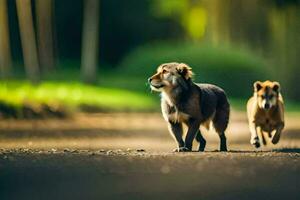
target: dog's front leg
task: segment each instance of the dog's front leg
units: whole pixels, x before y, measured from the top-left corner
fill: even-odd
[[[257,134],[260,134],[262,141],[263,145],[266,145],[267,143],[264,133],[261,128],[262,127],[256,127],[256,130]]]
[[[253,122],[251,123],[249,123],[250,133],[251,131],[251,136],[250,143],[257,148],[261,147],[260,146],[259,138],[257,132],[257,127],[255,123]]]
[[[279,141],[281,133],[284,127],[284,123],[282,122],[280,122],[277,126],[276,131],[271,141],[272,141],[273,144],[277,144]]]
[[[188,131],[185,138],[185,147],[188,151],[192,151],[192,147],[193,141],[195,137],[197,132],[198,132],[200,124],[200,121],[196,120],[190,119],[187,124],[188,126]]]
[[[169,122],[168,126],[170,133],[177,143],[177,146],[179,146],[175,149],[173,150],[177,152],[184,151],[184,142],[182,138],[183,131],[182,129],[182,125],[181,123]]]

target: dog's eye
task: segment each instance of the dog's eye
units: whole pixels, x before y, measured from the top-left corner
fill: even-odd
[[[162,73],[165,74],[169,71],[166,70],[163,70]]]

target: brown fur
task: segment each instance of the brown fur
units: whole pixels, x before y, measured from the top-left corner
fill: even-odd
[[[284,127],[284,104],[282,96],[280,93],[280,83],[276,82],[267,81],[263,82],[258,81],[254,83],[254,95],[248,100],[247,107],[247,112],[251,137],[250,143],[257,148],[260,146],[259,135],[264,145],[268,144],[264,133],[268,133],[267,134],[273,144],[278,144],[282,130]]]
[[[225,92],[220,88],[216,86],[208,84],[194,84],[191,79],[193,74],[190,67],[182,63],[166,63],[159,66],[156,73],[148,80],[151,86],[152,90],[161,92],[161,106],[163,117],[168,123],[169,130],[179,146],[175,151],[191,151],[194,138],[200,143],[199,151],[204,151],[206,143],[199,129],[200,125],[203,125],[208,128],[211,121],[213,125],[220,137],[220,151],[227,151],[225,132],[228,124],[230,107]],[[188,130],[185,139],[182,138],[183,134],[182,124],[187,124]]]

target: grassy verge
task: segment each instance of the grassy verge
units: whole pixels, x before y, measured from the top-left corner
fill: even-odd
[[[99,111],[104,112],[111,111],[109,112],[134,111],[151,111],[155,110],[156,106],[154,98],[144,93],[122,89],[104,87],[88,85],[78,82],[69,82],[45,81],[37,85],[33,85],[26,81],[8,81],[4,82],[0,82],[0,99],[2,111],[13,109],[11,112],[18,117],[23,117],[24,106],[28,109],[33,110],[30,112],[44,112],[44,108],[55,110],[63,112],[68,111],[70,112],[80,110],[91,112]]]
[[[80,82],[80,71],[72,69],[68,70],[65,67],[64,70],[59,70],[44,77],[41,83],[34,85],[22,79],[5,81],[0,82],[0,116],[8,117],[23,118],[58,116],[63,116],[77,111],[94,112],[129,112],[127,111],[140,112],[159,111],[159,95],[155,93],[151,93],[147,82],[146,78],[132,74],[128,72],[119,70],[108,70],[102,69],[99,73],[99,81],[94,85],[88,85]],[[246,111],[247,98],[230,98],[230,102],[233,110],[242,111]],[[300,113],[300,104],[294,102],[286,101],[285,104],[286,110],[291,113]]]

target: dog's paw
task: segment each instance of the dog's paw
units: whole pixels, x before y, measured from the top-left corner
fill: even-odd
[[[275,134],[272,139],[271,141],[273,144],[277,144],[278,143],[280,139],[280,135],[279,134]]]
[[[198,150],[200,152],[204,152],[205,148],[206,147],[199,147]]]
[[[223,152],[227,152],[228,151],[226,146],[224,146],[220,148],[220,151]]]
[[[253,138],[252,138],[250,142],[255,148],[259,148],[260,146],[259,138],[257,137]]]
[[[188,148],[184,147],[178,147],[180,148],[176,148],[172,151],[175,152],[186,152],[190,151]]]
[[[256,147],[254,148],[259,148],[260,147],[260,143],[259,142],[255,142],[253,145]]]

